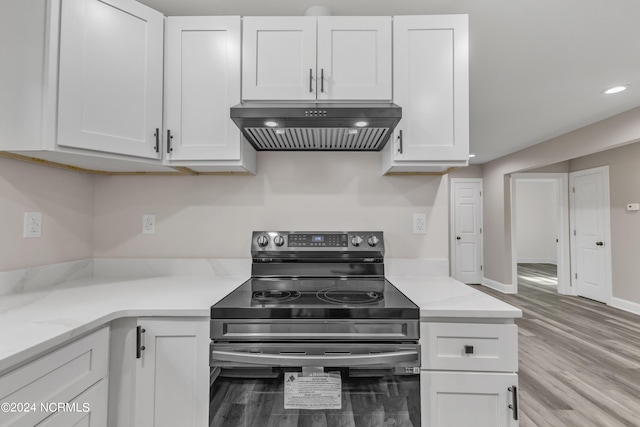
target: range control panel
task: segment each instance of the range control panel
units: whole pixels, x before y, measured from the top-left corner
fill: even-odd
[[[333,232],[305,232],[279,231],[275,232],[259,231],[253,232],[252,247],[252,251],[281,251],[293,252],[298,251],[303,252],[308,250],[335,251],[347,250],[352,251],[369,251],[374,250],[384,252],[383,232],[379,231]]]

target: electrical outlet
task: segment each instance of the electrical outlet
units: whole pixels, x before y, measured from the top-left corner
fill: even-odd
[[[25,212],[24,217],[24,229],[23,238],[37,238],[41,237],[42,229],[42,213],[38,212]]]
[[[142,233],[145,234],[155,234],[155,214],[143,214],[142,219]]]
[[[426,234],[426,214],[422,213],[414,213],[413,216],[413,234]]]

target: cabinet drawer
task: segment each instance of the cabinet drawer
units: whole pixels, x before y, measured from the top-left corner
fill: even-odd
[[[52,403],[69,402],[102,378],[107,376],[108,364],[109,328],[102,328],[96,332],[75,341],[5,375],[0,378],[0,402],[19,405],[31,404],[30,412],[20,411],[3,413],[0,426],[19,425],[34,425],[51,414],[46,409],[42,410],[41,403],[47,404]]]
[[[433,370],[478,371],[509,372],[516,372],[518,367],[517,326],[513,325],[442,323],[421,323],[422,361],[422,369]]]

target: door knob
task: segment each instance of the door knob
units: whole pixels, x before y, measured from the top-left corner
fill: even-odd
[[[456,237],[457,240],[461,240],[461,237],[459,236]]]
[[[602,246],[605,244],[601,241],[597,242],[596,241],[596,245],[598,246]]]

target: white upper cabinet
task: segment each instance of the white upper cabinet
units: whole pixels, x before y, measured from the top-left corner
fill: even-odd
[[[61,13],[58,117],[58,145],[68,147],[156,159],[160,158],[160,135],[156,135],[156,129],[162,130],[163,42],[163,28],[164,18],[162,14],[133,0],[63,0]]]
[[[317,94],[318,100],[391,100],[392,96],[392,38],[390,17],[318,17],[318,46],[317,65],[319,76]]]
[[[315,100],[316,96],[315,82],[316,56],[316,17],[243,17],[243,58],[242,97],[246,100]]]
[[[469,143],[468,15],[434,15],[430,16],[394,16],[394,32],[393,84],[394,102],[402,108],[402,119],[397,127],[393,138],[387,145],[383,153],[383,172],[418,172],[443,171],[451,167],[468,165]]]
[[[293,101],[336,100],[391,100],[391,47],[391,17],[245,17],[243,23],[243,65],[242,96],[244,100],[289,100]]]
[[[243,153],[243,141],[239,129],[229,118],[229,108],[240,103],[241,29],[240,17],[223,16],[217,17],[168,17],[166,23],[165,86],[165,128],[165,157],[172,165],[177,161],[218,160],[241,160]]]

